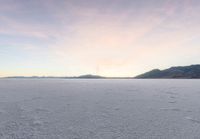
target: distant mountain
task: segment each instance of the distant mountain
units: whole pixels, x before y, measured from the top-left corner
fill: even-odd
[[[168,69],[163,70],[155,69],[140,75],[139,75],[134,78],[181,78],[185,79],[200,78],[200,65],[192,65],[190,66],[186,66],[172,67]]]
[[[105,78],[105,77],[97,75],[94,75],[89,74],[85,75],[82,75],[75,78],[79,78],[92,79],[100,79]]]
[[[145,79],[148,78],[167,78],[173,78],[188,79],[199,78],[200,80],[200,65],[193,65],[189,66],[184,66],[172,67],[168,69],[163,70],[155,69],[145,73],[137,76],[135,77],[134,78]],[[24,76],[15,76],[7,77],[5,78],[10,78],[34,79],[44,79],[42,78],[47,79],[45,78],[52,79],[88,79],[134,79],[132,78],[134,77],[105,77],[97,75],[87,74],[86,75],[76,76],[71,76],[73,77],[68,76],[64,77],[48,76],[28,76],[30,77]]]
[[[76,76],[68,77],[64,77],[50,76],[14,76],[6,77],[7,78],[25,79],[42,79],[40,78],[44,79],[42,78],[47,79],[45,78],[52,79],[56,78],[61,79],[102,79],[107,77],[105,77],[96,75],[86,74],[87,75]]]

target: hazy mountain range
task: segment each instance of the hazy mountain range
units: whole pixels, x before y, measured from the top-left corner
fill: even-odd
[[[8,78],[34,78],[32,79],[37,78],[54,78],[69,79],[77,79],[75,78],[80,79],[85,79],[83,78],[88,79],[99,79],[104,78],[106,77],[96,75],[88,74],[84,75],[78,76],[15,76],[5,77]]]
[[[144,79],[163,78],[170,79],[168,78],[186,79],[200,78],[200,65],[191,65],[189,66],[181,66],[173,67],[163,70],[158,69],[154,69],[148,72],[142,74],[135,77],[107,77],[96,75],[88,74],[79,76],[75,76],[69,77],[68,76],[64,77],[48,76],[28,76],[30,77],[24,76],[17,76],[5,77],[8,78],[53,78],[70,79]]]

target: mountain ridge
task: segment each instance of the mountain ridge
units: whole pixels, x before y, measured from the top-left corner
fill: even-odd
[[[171,67],[167,69],[162,70],[158,69],[154,69],[152,70],[136,76],[134,77],[107,77],[98,75],[88,74],[77,76],[16,76],[2,77],[5,78],[9,78],[24,79],[28,78],[33,79],[41,79],[45,78],[54,79],[58,78],[61,79],[166,79],[164,78],[169,79],[200,79],[200,64],[195,64],[197,65],[183,66],[179,66]]]
[[[166,69],[162,70],[158,69],[154,69],[145,73],[139,75],[134,78],[138,79],[142,79],[155,78],[164,78],[171,79],[169,78],[178,79],[193,79],[198,78],[199,80],[200,76],[200,65],[198,64],[194,65],[186,66],[179,66],[173,67]]]

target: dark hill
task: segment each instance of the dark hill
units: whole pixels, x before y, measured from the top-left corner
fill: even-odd
[[[134,78],[181,78],[185,79],[200,78],[200,65],[193,65],[189,66],[186,66],[172,67],[168,69],[163,70],[155,69],[151,71],[145,73],[137,76]]]
[[[77,78],[90,79],[99,79],[106,78],[101,76],[88,74],[86,75],[82,75],[77,77]]]

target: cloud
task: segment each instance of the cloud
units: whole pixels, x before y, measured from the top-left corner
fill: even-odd
[[[1,42],[0,47],[8,45],[14,46],[23,53],[27,53],[31,55],[29,62],[34,61],[36,56],[40,59],[45,59],[48,70],[52,67],[57,67],[56,69],[64,74],[81,74],[87,72],[97,73],[108,76],[130,76],[157,66],[162,67],[168,66],[172,63],[187,59],[188,57],[176,52],[180,49],[186,54],[193,56],[198,54],[198,47],[186,47],[186,45],[192,44],[192,40],[199,37],[199,25],[200,19],[198,15],[200,3],[194,0],[167,0],[163,1],[153,0],[67,0],[51,0],[45,1],[41,0],[17,2],[10,0],[4,1],[0,4],[0,35],[3,36],[3,43]],[[42,62],[33,62],[35,67],[41,67]],[[16,51],[16,56],[19,51]]]

